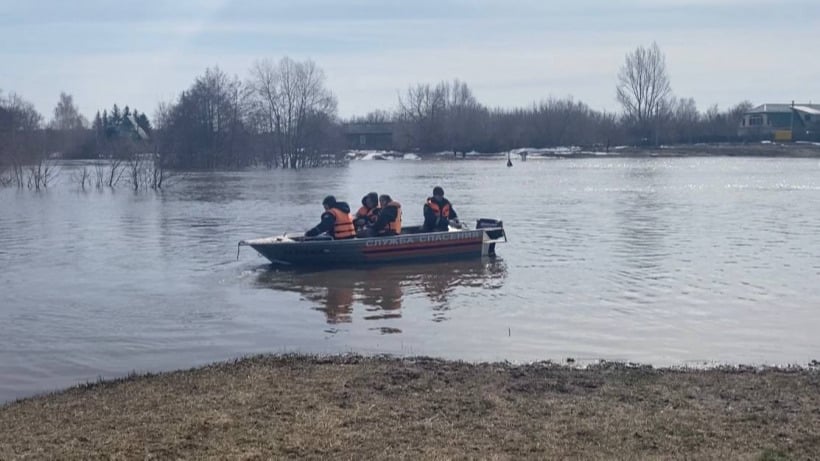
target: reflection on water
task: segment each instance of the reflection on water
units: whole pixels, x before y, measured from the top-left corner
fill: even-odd
[[[433,264],[389,265],[355,269],[310,270],[282,268],[268,266],[258,274],[255,282],[258,287],[295,292],[315,304],[315,309],[324,312],[328,324],[349,323],[353,321],[354,307],[359,305],[364,312],[360,317],[364,320],[401,319],[404,298],[415,299],[420,293],[428,299],[434,313],[434,321],[446,320],[443,313],[451,309],[449,299],[453,292],[460,287],[465,289],[476,288],[491,290],[501,288],[506,276],[506,265],[501,258],[485,258],[472,261],[458,261]],[[401,333],[401,328],[380,327],[382,333]]]
[[[93,190],[82,192],[68,183],[72,165],[66,165],[57,183],[44,192],[0,188],[0,401],[127,372],[181,368],[251,353],[294,351],[313,353],[359,352],[429,355],[468,360],[609,359],[668,365],[708,361],[736,363],[804,363],[819,358],[820,290],[820,164],[817,159],[718,158],[533,160],[508,168],[501,162],[353,162],[348,167],[299,171],[257,170],[185,174],[164,191]],[[238,240],[306,230],[318,222],[322,198],[330,193],[356,207],[362,195],[372,190],[390,194],[403,204],[406,225],[421,224],[423,202],[435,184],[441,184],[465,221],[483,217],[503,219],[511,242],[499,246],[497,260],[312,272],[275,270],[251,250],[236,258]]]
[[[665,277],[662,261],[668,256],[664,248],[666,238],[671,234],[666,213],[670,206],[659,191],[664,182],[662,163],[655,162],[637,165],[626,170],[624,185],[626,189],[622,195],[622,205],[616,211],[618,235],[613,253],[623,264],[611,276],[619,279],[619,283],[623,285],[626,295],[633,299],[640,300],[642,292],[646,292],[646,286]]]

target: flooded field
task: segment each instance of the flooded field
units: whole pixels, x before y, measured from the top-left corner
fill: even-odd
[[[705,363],[804,364],[818,358],[820,311],[820,163],[817,159],[725,158],[531,160],[506,168],[503,161],[357,161],[345,167],[294,172],[264,170],[187,174],[164,191],[80,190],[69,182],[71,165],[63,165],[59,183],[44,192],[0,188],[0,401],[128,372],[182,368],[257,352],[384,353],[476,360],[625,360],[660,365],[697,365]],[[355,207],[366,192],[389,193],[403,205],[406,225],[421,223],[423,202],[434,185],[442,185],[462,219],[503,218],[510,242],[499,247],[497,259],[347,270],[303,271],[274,269],[247,247],[235,259],[238,240],[304,230],[318,222],[322,198],[330,192]]]

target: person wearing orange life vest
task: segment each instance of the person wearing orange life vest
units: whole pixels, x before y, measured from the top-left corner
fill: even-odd
[[[450,224],[459,226],[458,217],[451,203],[444,196],[444,191],[442,187],[436,186],[433,190],[433,196],[428,198],[424,206],[424,219],[423,230],[426,232],[432,232],[447,231]]]
[[[381,210],[376,221],[370,228],[372,235],[384,236],[397,235],[401,234],[402,220],[401,204],[395,201],[388,194],[384,194],[379,197],[380,206]]]
[[[336,200],[334,196],[330,195],[325,198],[322,203],[325,211],[322,213],[320,223],[305,233],[305,237],[314,237],[322,234],[326,234],[336,239],[345,239],[354,238],[356,233],[352,218],[350,215],[350,206],[345,202]]]
[[[366,233],[368,227],[373,225],[376,221],[380,210],[379,205],[379,198],[377,192],[370,192],[362,198],[362,205],[358,210],[354,218],[354,223],[357,233]]]

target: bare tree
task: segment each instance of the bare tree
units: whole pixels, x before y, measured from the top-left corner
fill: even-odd
[[[662,110],[668,107],[668,100],[671,94],[670,82],[666,67],[665,56],[655,42],[648,48],[640,46],[633,52],[626,55],[625,62],[618,73],[617,98],[623,107],[625,118],[635,126],[642,137],[651,138],[653,134],[657,144],[658,135],[658,124],[663,114]]]
[[[4,97],[0,93],[0,167],[9,169],[11,173],[8,183],[14,183],[19,189],[26,186],[25,166],[39,161],[42,147],[38,141],[38,131],[41,125],[42,118],[32,104],[13,92],[10,96]]]
[[[459,150],[465,155],[467,150],[475,148],[479,139],[480,127],[485,114],[486,110],[477,100],[467,84],[456,79],[451,85],[445,84],[447,99],[446,98],[445,132],[448,148],[453,151],[455,156]]]
[[[84,191],[86,189],[86,185],[90,186],[92,185],[91,170],[85,165],[83,165],[82,169],[76,170],[71,174],[71,180],[79,185],[80,189]]]
[[[42,117],[36,110],[31,102],[25,100],[19,95],[12,92],[9,96],[4,98],[0,94],[0,109],[3,116],[0,120],[0,125],[5,129],[20,131],[32,131],[41,127]]]
[[[738,141],[738,127],[744,114],[751,109],[752,105],[749,101],[744,101],[722,112],[716,104],[709,107],[703,117],[704,130],[704,136],[706,140],[723,142]]]
[[[535,105],[531,112],[524,112],[520,114],[522,119],[521,124],[525,126],[528,142],[538,146],[561,146],[603,143],[606,139],[596,139],[597,133],[592,127],[593,121],[592,112],[584,103],[575,101],[570,97],[560,99],[552,97]]]
[[[75,105],[71,95],[61,92],[59,100],[54,110],[54,117],[50,124],[50,127],[57,130],[74,130],[86,128],[89,122],[80,114],[78,109]]]
[[[282,77],[276,65],[271,61],[266,59],[255,63],[252,67],[250,85],[253,89],[253,99],[261,126],[262,133],[266,134],[269,140],[264,157],[268,167],[275,167],[279,165],[279,155],[284,159],[283,146],[281,140],[276,139],[282,130],[282,124],[283,116],[282,112],[283,98],[281,84]]]
[[[165,161],[161,154],[155,151],[147,168],[148,185],[154,190],[161,189],[169,179],[178,175],[172,172],[168,169]]]
[[[390,123],[395,119],[395,115],[391,111],[379,109],[377,109],[370,112],[363,116],[355,116],[351,117],[348,121],[350,123]]]
[[[670,130],[675,135],[670,138],[674,142],[683,142],[692,143],[697,136],[697,132],[700,121],[700,114],[697,109],[694,98],[672,98],[670,105],[672,110],[670,125]]]
[[[47,189],[50,183],[56,178],[59,173],[59,168],[54,165],[54,162],[44,156],[37,161],[28,165],[27,168],[27,184],[28,188],[38,191],[42,189]]]
[[[268,60],[259,61],[252,67],[249,85],[253,90],[252,95],[255,108],[262,114],[263,126],[267,133],[272,135],[272,144],[269,150],[267,163],[271,166],[278,164],[285,168],[299,168],[310,165],[310,153],[305,151],[307,138],[310,134],[308,127],[313,125],[308,121],[319,118],[335,118],[337,103],[335,97],[325,86],[325,73],[311,60],[300,62],[284,57],[278,63]],[[278,162],[272,159],[277,153],[279,157]]]
[[[727,120],[726,135],[728,140],[734,139],[738,140],[738,127],[745,114],[753,109],[753,105],[750,101],[745,100],[729,108],[727,112]]]
[[[145,168],[143,159],[137,154],[134,154],[128,158],[125,163],[125,170],[126,168],[128,182],[134,191],[138,191],[144,183],[144,172]]]
[[[197,78],[191,88],[183,92],[176,103],[170,106],[160,106],[155,130],[157,141],[154,149],[167,153],[162,159],[170,165],[186,168],[214,168],[247,165],[244,146],[238,144],[246,139],[243,102],[244,87],[237,77],[230,77],[217,67],[206,69],[205,74]]]
[[[94,151],[95,140],[92,132],[87,130],[88,122],[79,112],[71,95],[61,92],[59,100],[54,110],[54,117],[48,125],[48,129],[43,132],[49,152],[59,153],[63,157],[72,158],[87,156]]]
[[[405,131],[407,138],[400,142],[406,146],[414,146],[426,151],[431,151],[445,146],[444,122],[449,88],[445,81],[435,86],[428,84],[419,84],[409,87],[404,97],[399,96],[399,120],[408,127]]]
[[[122,159],[114,157],[108,161],[103,161],[95,163],[94,168],[94,183],[96,188],[100,189],[104,187],[114,188],[118,185],[125,171]]]

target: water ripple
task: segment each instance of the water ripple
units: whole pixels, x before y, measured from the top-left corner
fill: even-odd
[[[353,351],[426,354],[462,359],[620,359],[664,365],[694,362],[806,363],[820,347],[815,325],[820,324],[820,215],[817,161],[797,159],[686,158],[682,159],[578,159],[516,163],[516,169],[492,162],[412,162],[396,167],[385,162],[358,162],[347,168],[293,172],[263,170],[185,175],[172,188],[158,193],[102,190],[81,194],[61,183],[44,195],[3,188],[0,195],[0,400],[85,380],[142,370],[184,367],[254,352],[300,351],[311,352]],[[237,240],[309,228],[319,220],[321,198],[331,192],[354,206],[368,191],[388,192],[403,204],[405,223],[420,224],[423,203],[433,185],[442,184],[463,218],[491,217],[504,219],[511,243],[499,247],[499,259],[341,271],[277,270],[249,249],[236,256]]]

